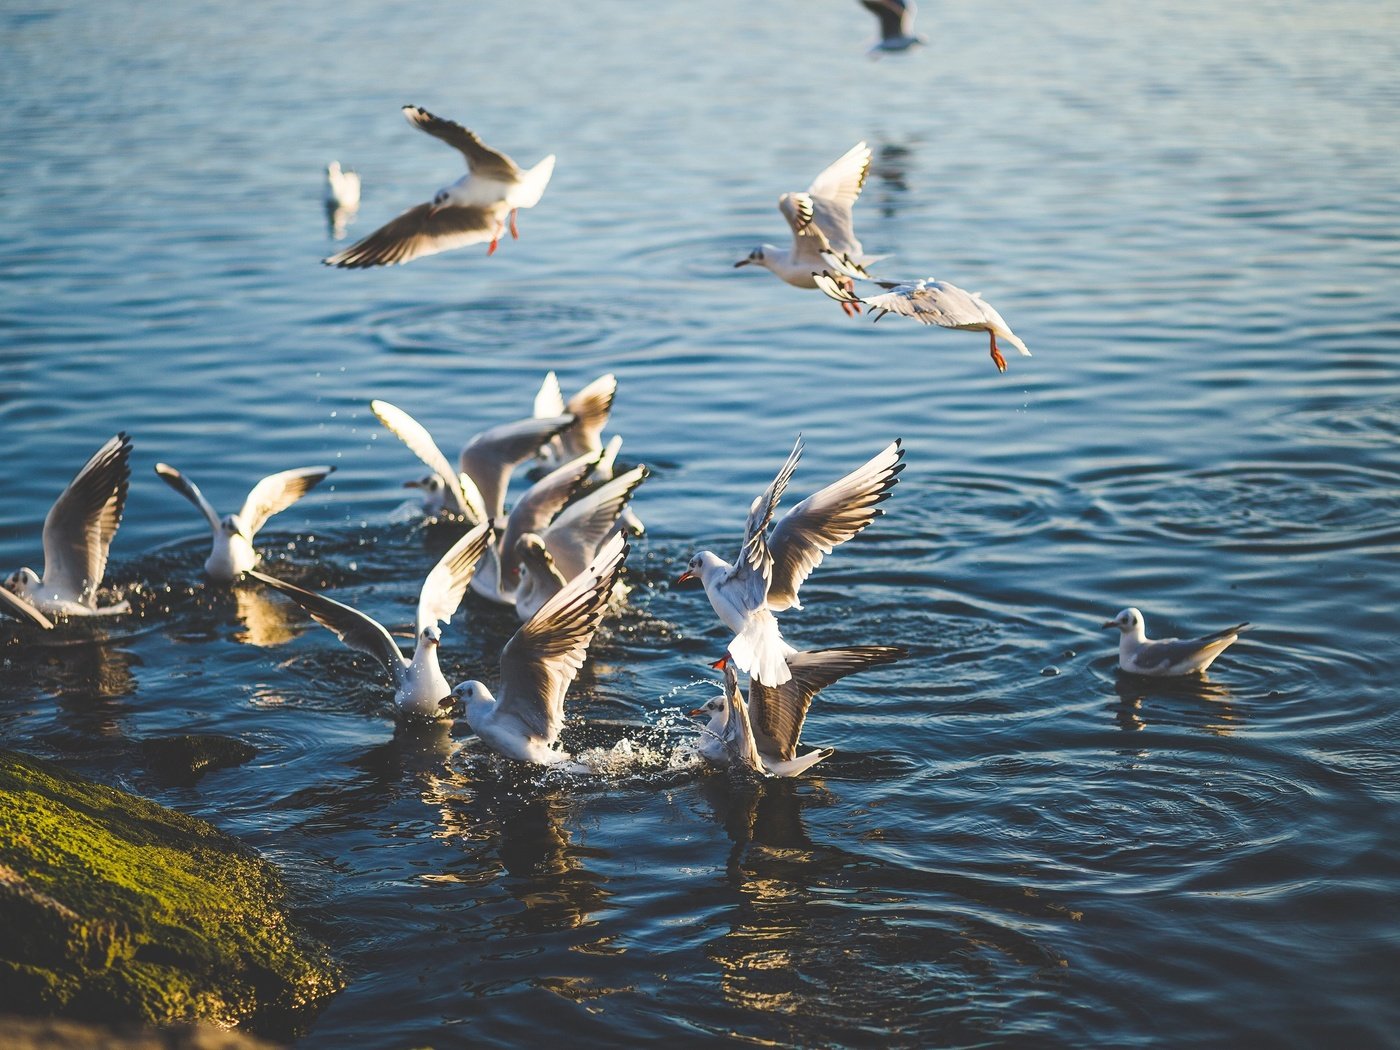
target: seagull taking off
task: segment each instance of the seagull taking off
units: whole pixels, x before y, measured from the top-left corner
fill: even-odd
[[[879,23],[880,38],[867,52],[873,57],[878,58],[880,54],[904,51],[918,45],[928,45],[927,37],[912,33],[912,25],[917,11],[914,0],[860,0],[862,6],[875,15]]]
[[[802,288],[815,288],[813,272],[823,269],[823,252],[846,257],[848,266],[862,277],[868,276],[862,267],[863,249],[853,230],[852,208],[862,189],[871,164],[871,151],[864,141],[859,143],[819,174],[806,191],[785,193],[779,199],[779,209],[787,220],[793,235],[792,248],[786,249],[764,244],[733,265],[737,268],[753,264],[763,266],[791,285]],[[842,300],[842,308],[849,316],[859,312],[858,305]]]
[[[96,593],[103,579],[112,541],[120,523],[129,486],[131,439],[120,432],[105,443],[80,470],[49,510],[43,526],[44,571],[42,577],[27,566],[13,573],[2,584],[19,602],[6,601],[6,608],[41,626],[40,620],[55,616],[86,616],[128,613],[131,607],[126,601],[99,608]],[[39,614],[39,618],[20,612],[20,602]]]
[[[519,238],[516,216],[519,209],[532,207],[539,201],[552,174],[556,157],[549,155],[529,170],[521,170],[509,156],[486,146],[472,131],[412,105],[402,108],[409,123],[460,151],[465,158],[469,174],[437,192],[431,201],[414,206],[353,245],[322,261],[328,265],[345,268],[359,268],[406,263],[416,258],[488,241],[487,255],[493,254],[508,220],[512,238]]]
[[[416,645],[412,660],[406,659],[387,629],[371,617],[337,601],[251,569],[249,575],[295,600],[313,619],[337,635],[347,646],[377,658],[391,674],[395,686],[394,703],[399,717],[431,721],[449,716],[452,705],[450,688],[441,671],[437,653],[441,637],[440,625],[449,622],[459,607],[478,562],[491,540],[490,526],[483,522],[461,538],[446,552],[424,581],[418,602],[415,631]]]
[[[736,634],[727,652],[741,668],[767,687],[781,686],[793,677],[785,659],[795,651],[782,638],[774,613],[800,607],[797,590],[835,547],[855,536],[875,520],[904,468],[902,442],[897,439],[861,467],[803,500],[782,517],[768,538],[767,529],[804,449],[800,437],[781,470],[763,493],[751,504],[740,554],[733,565],[708,550],[696,553],[676,583],[698,577],[719,619]]]
[[[1031,356],[1029,349],[1012,331],[998,312],[975,293],[970,293],[952,284],[930,278],[907,282],[875,281],[887,292],[864,298],[855,294],[851,278],[863,276],[850,269],[848,261],[840,260],[840,278],[828,272],[813,273],[812,278],[817,287],[830,297],[846,304],[864,304],[879,312],[872,315],[875,322],[889,312],[913,318],[923,324],[953,329],[986,331],[990,338],[990,355],[999,372],[1005,373],[1007,365],[997,343],[998,336],[1013,344],[1023,356]]]
[[[1223,651],[1237,640],[1240,632],[1250,625],[1246,622],[1197,638],[1184,640],[1172,639],[1150,640],[1146,638],[1144,621],[1139,609],[1129,607],[1119,612],[1114,619],[1103,623],[1103,629],[1117,628],[1120,632],[1119,665],[1121,670],[1138,675],[1156,677],[1189,675],[1205,671]]]
[[[336,469],[332,466],[314,466],[285,471],[264,478],[254,486],[238,512],[221,518],[193,481],[173,467],[163,463],[156,463],[155,473],[203,513],[213,533],[212,549],[204,564],[205,573],[215,582],[232,583],[258,564],[259,557],[252,545],[253,539],[269,518],[292,505]]]

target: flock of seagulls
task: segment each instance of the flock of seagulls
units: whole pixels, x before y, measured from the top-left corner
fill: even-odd
[[[400,406],[374,399],[370,411],[428,470],[409,481],[423,516],[459,522],[466,530],[430,570],[419,589],[412,656],[405,656],[388,627],[345,603],[262,572],[254,540],[267,521],[313,491],[335,468],[309,465],[258,480],[236,513],[220,516],[191,478],[164,462],[154,465],[158,477],[201,511],[213,537],[203,569],[211,585],[228,587],[252,580],[284,595],[348,646],[378,659],[392,683],[394,710],[405,721],[432,721],[461,715],[486,747],[524,763],[581,768],[559,745],[566,695],[600,626],[628,597],[622,574],[632,541],[646,529],[630,504],[649,474],[645,465],[619,469],[620,435],[606,435],[618,383],[612,373],[600,376],[567,398],[552,370],[521,417],[485,429],[466,440],[454,464],[426,428]],[[733,562],[705,549],[694,553],[676,584],[697,579],[731,638],[715,666],[723,670],[723,692],[689,713],[707,720],[696,748],[702,759],[745,776],[796,777],[831,755],[830,748],[802,749],[801,734],[813,697],[846,676],[906,658],[900,647],[869,645],[800,652],[783,638],[777,615],[801,611],[800,587],[829,554],[874,523],[905,469],[903,441],[895,439],[861,465],[776,515],[804,451],[800,436],[773,479],[751,503]],[[871,149],[860,141],[819,173],[805,190],[782,193],[777,204],[791,231],[791,246],[760,245],[733,265],[764,267],[791,286],[824,292],[849,316],[899,314],[929,326],[988,332],[991,358],[1001,373],[1008,367],[997,338],[1030,356],[1025,344],[983,298],[937,278],[884,281],[869,271],[882,257],[866,255],[852,215],[871,166]],[[506,231],[519,238],[518,213],[539,203],[555,168],[552,153],[526,170],[463,126],[415,106],[404,106],[408,123],[461,152],[467,174],[323,262],[338,268],[377,268],[483,242],[493,255]],[[131,439],[118,432],[91,457],[52,506],[43,524],[44,571],[21,568],[0,585],[0,612],[45,631],[64,619],[130,613],[129,603],[98,604],[110,549],[122,517],[130,483]],[[501,651],[495,692],[478,680],[449,685],[438,659],[444,633],[468,591],[514,609],[521,625]],[[1120,630],[1119,668],[1134,675],[1173,676],[1202,673],[1238,637],[1244,623],[1193,640],[1148,640],[1141,612],[1128,607],[1102,626]],[[872,55],[904,51],[928,41],[913,32],[914,4],[908,0],[860,0],[880,21]],[[360,176],[334,161],[326,168],[326,208],[337,239],[361,204]],[[522,466],[531,483],[508,505],[511,482]],[[738,673],[749,675],[747,698]]]

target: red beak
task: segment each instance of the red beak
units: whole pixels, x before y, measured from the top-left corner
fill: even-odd
[[[723,670],[727,665],[730,659],[730,655],[726,652],[726,654],[710,665],[713,668]]]
[[[696,578],[694,572],[687,570],[676,579],[675,584],[678,585],[692,579]]]
[[[697,717],[703,715],[705,712],[703,707],[694,709],[688,712],[688,717]]]

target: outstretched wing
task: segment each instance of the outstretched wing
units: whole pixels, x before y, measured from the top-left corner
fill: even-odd
[[[446,490],[452,494],[457,511],[467,517],[474,525],[486,521],[488,517],[484,503],[475,485],[458,473],[437,446],[428,431],[410,415],[392,404],[381,400],[373,400],[370,407],[377,419],[398,438],[443,481]]]
[[[601,486],[567,506],[541,536],[560,573],[567,581],[584,569],[604,540],[617,524],[637,488],[649,475],[647,467],[640,465]]]
[[[397,684],[401,679],[408,664],[386,629],[374,619],[359,611],[316,592],[310,591],[253,569],[247,574],[284,594],[299,604],[314,620],[334,633],[347,646],[375,657],[389,670]]]
[[[746,525],[745,536],[736,564],[736,576],[740,574],[760,578],[766,591],[772,577],[773,559],[767,542],[766,531],[778,504],[792,476],[803,450],[802,440],[800,434],[783,466],[763,493],[752,502]]]
[[[469,171],[474,175],[505,182],[515,182],[520,176],[520,170],[513,160],[503,153],[485,146],[476,134],[455,122],[438,117],[416,106],[408,105],[403,107],[403,112],[407,120],[416,127],[460,151],[464,155]]]
[[[564,411],[574,416],[575,422],[559,435],[564,445],[565,455],[569,458],[602,449],[601,435],[608,422],[617,387],[616,377],[611,372],[596,379],[570,398]]]
[[[629,547],[619,535],[608,542],[588,568],[549,599],[507,644],[501,655],[501,685],[497,711],[511,716],[537,736],[549,743],[556,739],[564,721],[563,702],[566,691],[583,665],[588,647],[603,615]]]
[[[543,533],[554,518],[574,496],[595,468],[600,452],[591,452],[575,458],[551,472],[531,486],[516,503],[508,517],[502,541],[502,559],[501,572],[503,587],[512,590],[518,581],[519,561],[515,552],[515,546],[519,538],[528,533]]]
[[[818,692],[847,675],[907,657],[907,651],[899,647],[876,646],[860,646],[801,652],[788,656],[788,666],[792,676],[788,682],[776,687],[763,686],[756,678],[750,680],[749,698],[751,723],[760,750],[787,761],[795,758],[803,724],[812,699]]]
[[[312,466],[285,471],[264,478],[254,486],[244,503],[239,516],[249,538],[255,535],[270,517],[284,510],[302,497],[337,468],[333,466]]]
[[[325,265],[343,268],[363,268],[406,263],[417,258],[492,240],[500,232],[506,207],[503,202],[485,206],[452,206],[435,209],[431,202],[425,202],[407,210],[351,246],[323,260]]]
[[[175,468],[165,463],[157,463],[154,468],[155,473],[174,490],[182,495],[202,513],[213,530],[218,531],[220,527],[220,520],[216,510],[208,501],[194,482]]]
[[[480,493],[487,513],[493,518],[501,514],[510,477],[516,465],[535,454],[539,448],[573,421],[573,416],[565,414],[560,416],[524,419],[493,427],[472,437],[460,453],[459,462],[461,470],[472,478]]]
[[[43,578],[45,589],[69,596],[89,606],[95,605],[97,589],[104,576],[111,541],[121,521],[130,478],[129,460],[132,447],[130,438],[122,431],[109,440],[92,456],[52,506],[45,520],[43,531],[45,563]]]
[[[448,623],[459,607],[481,557],[494,537],[490,523],[482,521],[460,538],[443,556],[428,575],[421,589],[417,612],[415,636],[419,637],[427,626]]]
[[[797,593],[803,582],[833,548],[857,535],[879,515],[878,505],[888,498],[904,467],[902,441],[897,439],[861,467],[810,496],[791,509],[776,525],[769,543],[773,566],[767,604],[775,612],[798,605]]]
[[[863,140],[844,154],[818,175],[807,191],[813,223],[819,228],[835,251],[857,257],[863,253],[853,228],[852,207],[858,198],[870,168],[872,152]]]

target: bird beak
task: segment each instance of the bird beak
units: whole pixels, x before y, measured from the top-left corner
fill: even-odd
[[[1101,625],[1101,629],[1105,629],[1114,628],[1118,626],[1117,621],[1106,621]]]
[[[724,670],[728,664],[730,657],[728,653],[727,653],[709,666],[715,669]]]
[[[415,480],[410,480],[403,483],[403,488],[412,488],[416,489],[423,488],[422,482]]]
[[[739,268],[750,264],[752,260],[745,258],[738,261],[734,264],[734,268]]]
[[[696,708],[688,712],[688,717],[698,717],[704,715],[705,711],[704,707]]]
[[[696,578],[695,574],[691,570],[686,570],[675,580],[675,585],[679,585]]]

